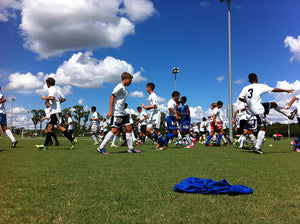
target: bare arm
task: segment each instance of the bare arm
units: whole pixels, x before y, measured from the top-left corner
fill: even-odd
[[[271,91],[274,92],[285,92],[289,93],[294,91],[294,89],[287,90],[278,88],[275,88]]]
[[[6,100],[4,96],[2,96],[0,100],[0,103],[2,103],[6,102]]]
[[[157,105],[153,105],[145,106],[145,104],[141,104],[141,105],[144,109],[148,110],[152,109],[157,108]]]
[[[289,103],[288,106],[284,107],[284,109],[289,109],[292,105],[297,99],[297,98],[295,95]]]
[[[109,108],[109,112],[107,114],[107,119],[108,119],[112,116],[113,112],[113,105],[115,97],[116,96],[112,94],[110,97]]]

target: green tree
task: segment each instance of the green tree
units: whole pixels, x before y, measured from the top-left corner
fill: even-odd
[[[42,121],[41,120],[44,116],[45,118],[45,114],[46,115],[44,110],[40,109],[41,110],[36,111],[37,117],[38,118],[38,122],[40,122],[40,131],[42,128]]]
[[[31,119],[34,124],[35,129],[36,131],[36,127],[38,123],[40,120],[38,113],[38,110],[34,109],[32,110],[31,111],[31,112],[33,115]]]
[[[82,129],[81,128],[81,120],[84,116],[84,110],[83,106],[78,105],[74,105],[76,106],[73,106],[74,112],[75,116],[74,114],[74,119],[79,123],[77,123],[78,125],[78,130]]]

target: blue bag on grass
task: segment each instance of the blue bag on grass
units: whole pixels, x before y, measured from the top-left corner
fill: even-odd
[[[174,186],[174,191],[177,192],[193,193],[212,194],[216,194],[214,195],[223,194],[228,194],[232,195],[243,194],[248,194],[253,193],[253,189],[243,185],[230,185],[228,181],[224,179],[221,181],[215,181],[211,179],[201,179],[194,177],[189,177],[182,181],[178,184]]]

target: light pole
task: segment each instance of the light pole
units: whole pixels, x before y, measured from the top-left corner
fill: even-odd
[[[175,92],[176,90],[176,74],[179,73],[179,68],[178,67],[174,67],[172,70],[172,73],[175,74]]]
[[[226,1],[228,4],[228,54],[229,60],[228,58],[229,83],[229,136],[232,141],[233,138],[232,121],[233,112],[232,103],[232,76],[231,59],[231,17],[230,4],[231,0],[226,0]],[[225,0],[220,0],[220,2],[223,2]]]

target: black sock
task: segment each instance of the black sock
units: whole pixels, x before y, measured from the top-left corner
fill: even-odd
[[[58,140],[56,135],[53,131],[51,135],[53,137],[56,143],[58,143]]]
[[[63,133],[65,137],[66,137],[71,141],[69,142],[73,142],[74,139],[73,139],[72,135],[69,134],[67,130],[66,129]]]
[[[48,146],[51,141],[51,132],[49,132],[46,134],[46,137],[45,141],[44,146]]]

